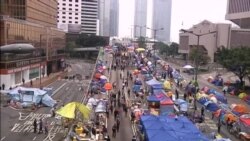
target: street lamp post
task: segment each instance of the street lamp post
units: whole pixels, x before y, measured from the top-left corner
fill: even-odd
[[[179,30],[184,33],[189,33],[196,36],[197,38],[197,50],[199,48],[200,42],[200,37],[206,35],[214,33],[216,33],[216,31],[206,33],[202,34],[197,34],[192,31],[187,30],[183,29]],[[197,54],[194,59],[195,69],[195,77],[194,78],[196,87],[195,85],[196,89],[197,88],[197,84],[198,84],[197,80],[198,70],[198,61]],[[194,106],[196,107],[196,97],[197,92],[195,92],[195,96],[194,100],[195,100],[194,104],[195,104]]]
[[[154,33],[153,38],[153,47],[154,53],[154,57],[156,57],[156,50],[155,52],[156,48],[155,46],[157,45],[155,45],[156,41],[155,42],[156,38],[157,31],[162,30],[164,30],[164,28],[161,28],[155,29],[147,27],[147,29],[149,29],[153,31],[154,32],[153,35]],[[155,60],[155,67],[156,65],[156,58]]]

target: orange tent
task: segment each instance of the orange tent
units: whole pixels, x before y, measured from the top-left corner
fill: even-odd
[[[229,113],[230,114],[226,114],[224,118],[225,121],[229,120],[230,121],[236,121],[237,119],[235,116]]]
[[[102,74],[98,73],[96,73],[95,76],[96,79],[99,79],[100,78]]]
[[[241,104],[237,104],[233,109],[233,111],[235,111],[242,114],[247,113],[248,109],[247,111],[247,107]]]
[[[110,83],[105,83],[104,88],[107,90],[111,90],[112,88],[112,84]]]

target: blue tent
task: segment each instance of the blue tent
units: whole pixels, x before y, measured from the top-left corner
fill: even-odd
[[[150,79],[152,80],[146,81],[146,84],[150,86],[157,85],[161,85],[163,84],[155,79]]]
[[[133,85],[133,92],[139,92],[141,87],[141,85]]]
[[[160,100],[155,96],[151,96],[153,95],[147,97],[147,101],[152,102],[160,102]]]

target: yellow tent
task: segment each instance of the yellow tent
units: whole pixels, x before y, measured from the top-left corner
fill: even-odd
[[[90,109],[86,106],[78,102],[72,102],[65,105],[65,106],[61,108],[57,111],[55,112],[58,114],[62,116],[63,117],[73,119],[75,118],[75,114],[78,109],[83,115],[83,117],[88,119],[90,114]]]
[[[164,89],[171,89],[171,85],[170,81],[165,81],[163,84]]]
[[[145,51],[145,49],[143,48],[137,48],[136,51],[141,52],[141,51]]]

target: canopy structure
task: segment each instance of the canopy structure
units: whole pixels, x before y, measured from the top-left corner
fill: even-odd
[[[101,102],[98,103],[95,109],[95,113],[106,112],[107,109],[105,108],[107,108],[105,103],[101,101]]]
[[[18,87],[13,89],[9,91],[8,90],[8,95],[14,100],[22,102],[29,102],[37,104],[41,102],[45,105],[51,107],[53,107],[56,103],[56,101],[51,98],[46,91],[36,88],[34,88]]]
[[[150,79],[152,80],[146,81],[146,84],[150,86],[157,85],[161,85],[163,84],[155,79]]]
[[[147,115],[145,116],[141,116],[141,123],[143,127],[144,131],[146,135],[146,139],[149,141],[179,141],[183,140],[188,141],[195,141],[197,140],[208,141],[208,140],[198,129],[190,120],[183,116],[178,117],[177,121],[176,119],[170,116],[159,116]]]
[[[83,117],[88,119],[90,114],[90,109],[86,106],[78,102],[72,102],[70,103],[69,103],[63,107],[61,108],[57,111],[55,112],[58,114],[62,116],[63,117],[73,119],[75,118],[75,114],[77,110],[81,112],[83,116]]]
[[[152,102],[160,102],[160,100],[155,96],[148,96],[147,99],[147,101]]]

